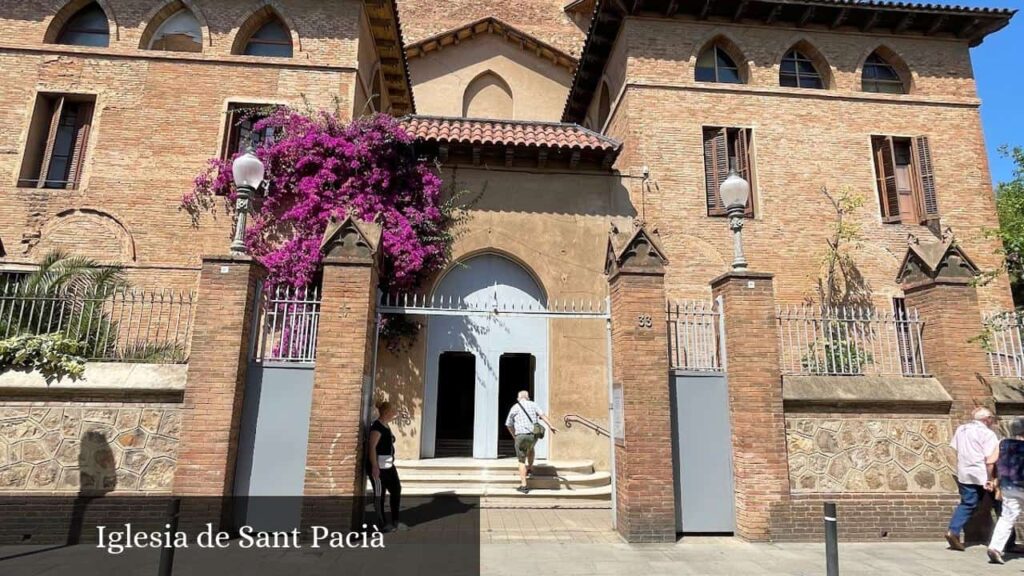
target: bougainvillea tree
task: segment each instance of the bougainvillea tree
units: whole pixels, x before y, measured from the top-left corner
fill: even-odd
[[[379,114],[346,122],[332,112],[303,112],[283,106],[272,110],[254,110],[247,113],[262,118],[255,122],[253,132],[265,133],[270,129],[277,135],[252,150],[267,167],[267,183],[256,201],[244,239],[250,254],[267,268],[269,284],[305,287],[314,279],[320,265],[320,243],[330,219],[352,215],[364,220],[378,222],[382,228],[381,288],[387,291],[413,290],[425,277],[443,267],[450,254],[453,227],[456,222],[454,200],[443,200],[441,181],[433,165],[417,157],[410,137],[394,118]],[[216,196],[225,196],[230,211],[236,194],[232,183],[231,160],[211,159],[206,170],[195,179],[194,189],[182,199],[182,204],[194,217],[214,207]]]

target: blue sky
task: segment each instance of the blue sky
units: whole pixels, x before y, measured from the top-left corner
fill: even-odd
[[[1024,55],[1024,10],[1020,10],[1006,27],[985,39],[981,46],[972,49],[972,60],[979,93],[982,103],[981,111],[993,182],[1005,181],[1011,177],[1012,163],[999,155],[997,148],[1003,144],[1024,146],[1024,67],[1021,62]],[[976,7],[1024,9],[1024,0],[960,0],[947,3]]]

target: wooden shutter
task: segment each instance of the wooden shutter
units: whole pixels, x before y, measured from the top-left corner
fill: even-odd
[[[227,122],[224,133],[224,139],[222,143],[222,160],[231,160],[231,157],[236,150],[238,142],[239,133],[238,120],[239,122],[238,110],[235,106],[229,105],[226,122]]]
[[[883,221],[888,222],[900,222],[899,201],[895,170],[895,162],[892,137],[872,137],[875,159],[876,178]]]
[[[728,147],[727,130],[723,128],[710,128],[704,130],[704,151],[707,211],[709,215],[726,215],[725,208],[720,198],[720,184],[728,175]]]
[[[749,131],[746,129],[737,129],[735,132],[736,141],[734,146],[736,153],[736,168],[739,175],[745,179],[751,186],[751,193],[745,211],[745,215],[749,217],[753,217],[754,193],[753,163],[750,152],[749,143]]]
[[[918,181],[919,204],[922,208],[921,212],[924,220],[939,219],[939,213],[934,175],[929,143],[927,136],[919,136],[912,139],[913,154]]]
[[[63,96],[59,96],[53,102],[53,108],[41,163],[37,184],[37,188],[45,188],[46,184],[57,133],[63,111],[65,100]]]
[[[69,161],[69,171],[67,188],[73,189],[77,189],[79,185],[88,143],[88,139],[91,127],[94,105],[90,102],[83,102],[78,104],[78,113],[75,131],[75,139],[73,147],[72,157]]]

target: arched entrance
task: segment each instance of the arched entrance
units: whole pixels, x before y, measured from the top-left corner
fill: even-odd
[[[427,348],[421,457],[469,455],[475,458],[494,458],[507,455],[510,449],[509,438],[504,429],[504,420],[519,390],[530,389],[532,398],[547,412],[548,406],[548,318],[497,314],[439,315],[430,317],[427,326]],[[530,273],[512,260],[496,254],[481,254],[457,264],[441,279],[434,291],[433,298],[460,301],[470,308],[481,310],[503,310],[511,307],[544,309],[545,293]],[[548,446],[546,438],[537,445],[537,457],[547,457]],[[472,420],[471,429],[466,422],[449,422],[452,418]]]

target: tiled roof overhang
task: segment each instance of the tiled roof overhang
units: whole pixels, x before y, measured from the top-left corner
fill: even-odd
[[[406,54],[409,59],[420,57],[482,34],[495,34],[518,46],[523,50],[534,54],[555,64],[566,68],[571,72],[576,71],[577,59],[568,53],[506,23],[494,17],[486,17],[412,43],[405,47]]]
[[[587,37],[562,118],[566,122],[582,122],[592,96],[598,85],[606,62],[624,18],[633,15],[672,17],[722,22],[739,22],[830,30],[845,29],[922,37],[962,38],[972,46],[980,44],[985,36],[1005,27],[1017,10],[978,8],[863,0],[597,0]]]
[[[363,4],[380,61],[382,83],[387,91],[392,108],[390,112],[394,115],[399,115],[415,113],[415,104],[406,60],[398,11],[394,0],[364,0]]]
[[[574,124],[565,123],[423,116],[406,116],[400,120],[404,128],[420,142],[434,146],[442,162],[455,153],[461,152],[472,158],[474,164],[478,164],[485,153],[493,158],[496,154],[508,165],[527,159],[535,160],[538,165],[563,161],[572,169],[582,164],[592,164],[608,170],[622,149],[620,142]]]

